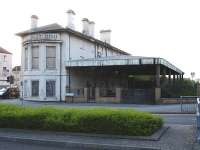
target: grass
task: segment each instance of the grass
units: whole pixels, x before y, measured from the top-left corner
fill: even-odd
[[[155,116],[151,114],[128,109],[104,109],[100,108],[90,109],[72,109],[49,107],[39,107],[35,108],[31,107],[24,107],[13,105],[4,104],[0,104],[0,128],[11,128],[30,129],[45,130],[56,131],[77,132],[86,133],[109,134],[125,135],[136,136],[147,136],[152,134],[156,131],[161,128],[163,124],[163,120],[159,116]]]

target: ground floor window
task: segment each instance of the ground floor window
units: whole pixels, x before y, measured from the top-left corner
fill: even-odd
[[[27,97],[27,87],[28,89],[27,84],[27,80],[24,80],[24,97]]]
[[[36,81],[32,81],[31,85],[32,83],[32,96],[34,97],[39,96],[39,81],[38,80]]]
[[[46,80],[46,96],[49,97],[55,97],[55,91],[56,87],[55,89],[56,85],[56,81],[52,80],[48,80],[47,82]]]

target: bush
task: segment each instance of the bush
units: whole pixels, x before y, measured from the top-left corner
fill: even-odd
[[[59,131],[74,132],[108,134],[128,135],[137,136],[146,136],[150,135],[162,127],[163,123],[162,119],[160,117],[152,115],[148,113],[140,112],[134,110],[116,109],[69,109],[49,107],[41,107],[37,108],[27,107],[23,107],[11,105],[0,104],[0,128],[10,128],[33,129],[46,130]]]

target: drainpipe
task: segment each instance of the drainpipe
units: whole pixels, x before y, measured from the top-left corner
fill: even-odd
[[[69,83],[68,81],[69,85],[69,94],[71,91],[71,68],[69,67],[68,71],[69,75],[68,80],[69,78]],[[71,59],[70,55],[71,45],[70,46],[71,42],[70,44],[71,39],[70,41],[71,37],[69,33],[69,44],[68,42],[69,46],[69,62]]]
[[[61,80],[62,77],[61,72],[62,74],[61,70],[62,72],[62,65],[61,67],[62,63],[62,43],[60,43],[60,74],[59,72],[60,80],[60,102],[62,102],[62,98],[61,94],[62,94],[61,90],[62,86],[61,87],[62,81],[61,82],[62,78]]]

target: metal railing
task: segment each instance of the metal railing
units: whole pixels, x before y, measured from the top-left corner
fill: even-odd
[[[115,97],[116,95],[116,88],[100,88],[100,97]]]
[[[199,97],[195,96],[180,96],[180,103],[181,109],[181,113],[196,113],[196,107],[197,103],[196,99]]]
[[[196,115],[197,129],[197,142],[200,143],[200,98],[197,98],[197,108]]]

